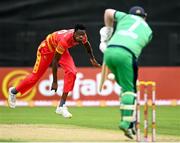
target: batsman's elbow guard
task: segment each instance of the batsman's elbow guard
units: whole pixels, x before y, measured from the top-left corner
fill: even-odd
[[[101,28],[100,31],[100,41],[102,42],[106,42],[111,38],[113,31],[113,27],[107,27],[105,26]]]
[[[107,47],[107,43],[105,42],[101,42],[99,46],[99,50],[100,49],[103,54],[104,52],[105,51]]]

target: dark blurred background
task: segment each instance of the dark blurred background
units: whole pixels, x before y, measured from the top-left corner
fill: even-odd
[[[154,33],[153,39],[150,45],[144,49],[143,53],[139,61],[139,66],[180,66],[180,0],[104,0],[30,0],[1,0],[0,3],[0,66],[33,66],[35,61],[37,48],[41,41],[45,38],[47,34],[60,29],[66,29],[73,28],[76,23],[83,23],[87,28],[87,32],[94,51],[94,53],[100,63],[102,62],[102,53],[100,52],[98,47],[99,43],[99,30],[103,25],[103,16],[105,8],[112,8],[127,12],[131,6],[138,5],[144,7],[148,14],[148,22]],[[82,46],[78,46],[77,48],[72,48],[70,51],[74,59],[77,66],[91,66],[86,53]]]

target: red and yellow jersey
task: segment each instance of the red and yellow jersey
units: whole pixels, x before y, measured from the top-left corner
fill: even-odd
[[[74,40],[73,33],[74,33],[74,29],[71,29],[67,30],[63,30],[57,31],[51,34],[50,34],[47,36],[45,41],[51,52],[57,51],[58,53],[63,54],[66,49],[73,47],[79,44],[80,44],[80,43]],[[87,41],[87,37],[86,34],[83,38],[82,44],[83,43],[84,45]]]

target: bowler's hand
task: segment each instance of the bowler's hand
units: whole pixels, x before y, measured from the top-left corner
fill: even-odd
[[[53,82],[51,88],[52,91],[53,89],[56,93],[58,86],[57,82]]]
[[[97,62],[95,58],[91,58],[90,60],[92,65],[96,67],[100,67],[101,65]]]

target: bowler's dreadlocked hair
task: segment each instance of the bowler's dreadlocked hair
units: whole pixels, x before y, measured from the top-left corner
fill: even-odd
[[[85,30],[86,29],[84,25],[82,24],[76,24],[75,27],[75,32],[78,30]]]

